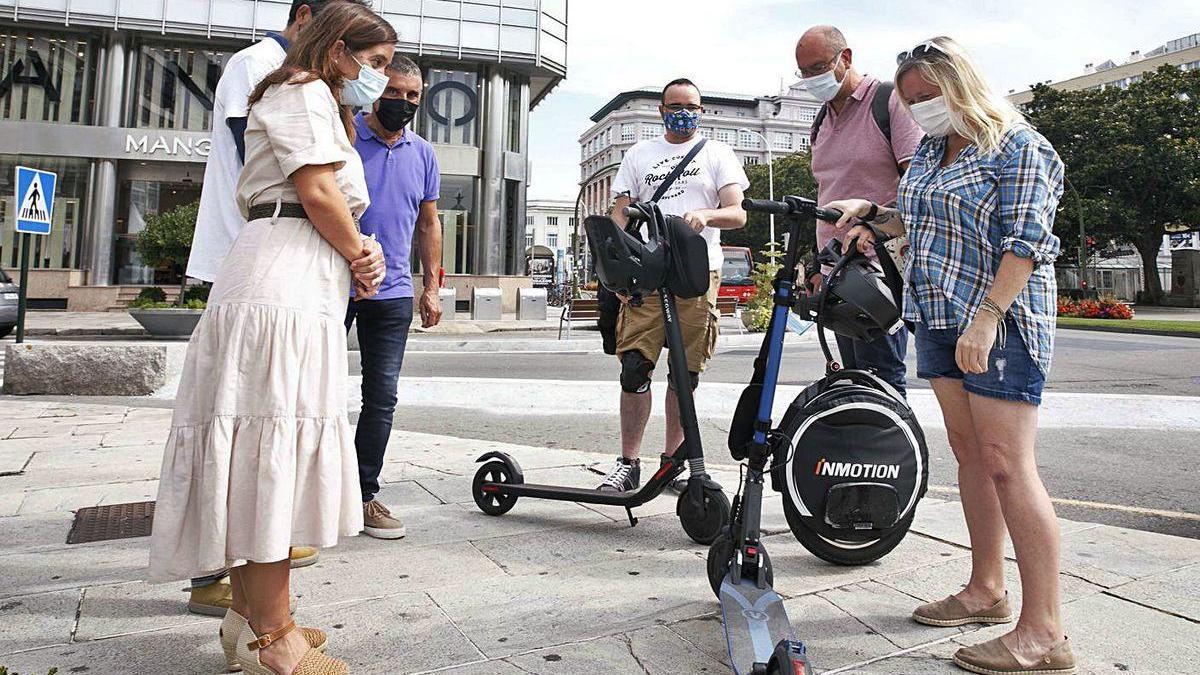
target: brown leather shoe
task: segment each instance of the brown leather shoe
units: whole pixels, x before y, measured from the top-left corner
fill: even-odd
[[[1036,664],[1027,667],[1020,664],[1000,638],[997,638],[980,644],[959,649],[953,656],[954,662],[963,669],[983,675],[1074,675],[1077,671],[1077,663],[1067,639],[1047,652]]]
[[[919,606],[912,614],[912,618],[919,623],[932,626],[945,627],[961,626],[972,623],[995,624],[1007,623],[1014,620],[1007,594],[991,607],[979,612],[970,612],[953,594],[942,600]]]

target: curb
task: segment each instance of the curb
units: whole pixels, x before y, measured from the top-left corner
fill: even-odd
[[[1159,336],[1191,338],[1195,339],[1200,337],[1200,333],[1184,331],[1163,330],[1134,328],[1127,328],[1119,326],[1081,326],[1074,325],[1070,326],[1058,326],[1056,330],[1071,330],[1114,333]]]

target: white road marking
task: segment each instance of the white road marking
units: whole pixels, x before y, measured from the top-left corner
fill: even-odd
[[[1200,522],[1200,514],[1176,511],[1156,509],[1076,499],[1051,497],[1052,503],[1070,506],[1074,506],[1142,515]],[[959,489],[947,486],[930,486],[928,492],[959,495]]]

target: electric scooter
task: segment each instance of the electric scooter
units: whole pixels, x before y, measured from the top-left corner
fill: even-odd
[[[682,335],[677,315],[675,299],[664,274],[661,279],[654,279],[644,291],[660,293],[672,390],[677,399],[684,440],[672,455],[661,454],[659,469],[636,491],[632,492],[525,483],[519,464],[509,455],[495,450],[484,454],[476,460],[483,463],[475,474],[472,485],[472,494],[478,507],[488,515],[499,516],[509,511],[521,497],[617,506],[624,507],[631,527],[639,522],[631,510],[654,499],[688,468],[692,474],[686,490],[678,496],[676,512],[687,535],[697,543],[708,545],[727,527],[732,506],[719,485],[704,472],[704,458]],[[628,222],[625,232],[640,239],[640,225],[645,223],[647,234],[644,244],[650,251],[669,247],[664,217],[653,202],[636,204],[623,210]],[[589,229],[588,241],[596,258],[600,238]],[[586,227],[606,224],[593,221],[594,216],[584,223]],[[673,264],[671,251],[667,250],[667,265]],[[630,302],[641,302],[635,295]]]
[[[834,222],[842,215],[839,211],[819,208],[812,200],[788,196],[782,202],[746,199],[741,205],[746,211],[790,215],[791,225],[783,266],[774,279],[773,309],[764,343],[766,354],[765,364],[756,363],[755,378],[739,403],[739,410],[748,405],[757,405],[749,441],[735,448],[732,430],[730,448],[733,458],[744,462],[744,478],[734,499],[731,524],[711,545],[707,559],[707,571],[710,584],[720,601],[728,651],[735,673],[769,673],[781,675],[808,675],[812,672],[805,646],[796,636],[787,616],[782,597],[772,589],[773,573],[770,559],[760,537],[761,505],[767,463],[772,458],[771,417],[788,315],[794,301],[800,222],[804,215]]]

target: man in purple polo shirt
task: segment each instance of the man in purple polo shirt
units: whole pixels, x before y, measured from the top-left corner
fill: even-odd
[[[899,180],[923,135],[915,121],[901,104],[891,84],[858,72],[853,65],[853,54],[840,30],[832,26],[815,26],[804,33],[796,45],[795,56],[799,74],[806,89],[824,104],[813,124],[811,148],[813,173],[818,183],[818,203],[824,204],[831,200],[868,195],[873,202],[882,205],[895,205]],[[902,329],[895,334],[870,341],[858,341],[837,335],[838,350],[845,368],[873,371],[903,394],[906,389],[906,369],[907,331]],[[816,235],[818,252],[838,234],[831,223],[818,221]],[[819,271],[809,279],[813,289],[819,288],[821,277]]]
[[[362,407],[355,435],[366,534],[380,539],[397,539],[406,535],[402,521],[375,498],[397,399],[397,383],[414,309],[414,288],[411,276],[411,256],[414,231],[418,237],[418,247],[424,278],[418,309],[423,327],[436,326],[441,317],[438,289],[443,240],[437,208],[440,186],[439,168],[432,146],[407,127],[415,116],[424,87],[419,67],[407,57],[397,55],[386,70],[390,83],[370,114],[359,113],[355,119],[355,147],[362,160],[371,205],[359,220],[363,234],[375,236],[382,246],[388,271],[379,293],[369,300],[350,299],[346,320],[347,331],[357,321],[362,377]]]

